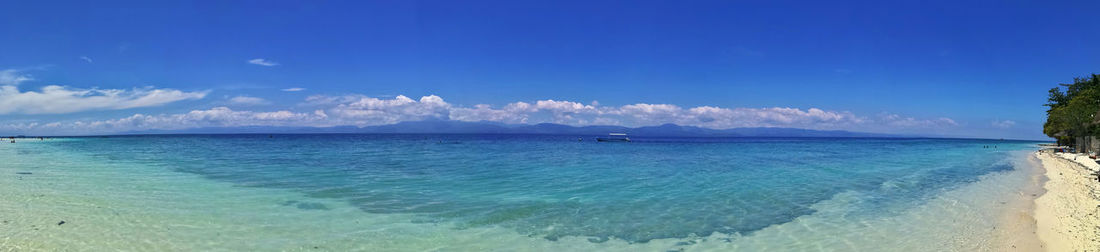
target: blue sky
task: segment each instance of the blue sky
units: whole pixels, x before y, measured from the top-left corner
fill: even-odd
[[[281,126],[373,125],[430,118],[526,123],[553,122],[576,125],[613,124],[632,126],[673,123],[715,128],[764,126],[847,130],[947,136],[1040,139],[1046,90],[1078,76],[1100,72],[1100,22],[1094,18],[1100,2],[938,1],[480,1],[170,2],[166,1],[96,2],[25,1],[6,4],[0,11],[0,82],[0,123],[0,133],[106,133],[155,128],[258,125]]]

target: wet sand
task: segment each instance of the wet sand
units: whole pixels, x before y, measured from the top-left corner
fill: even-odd
[[[1027,171],[1027,183],[1013,193],[1018,198],[1001,203],[1004,211],[998,226],[993,231],[996,246],[992,248],[996,251],[1043,251],[1043,245],[1037,236],[1037,222],[1034,216],[1037,198],[1045,193],[1043,187],[1045,171],[1042,166],[1039,158],[1034,156],[1028,156],[1024,164],[1016,166],[1033,169]]]

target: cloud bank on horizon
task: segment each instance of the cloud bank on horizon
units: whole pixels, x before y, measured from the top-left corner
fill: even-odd
[[[574,126],[607,125],[635,127],[671,124],[717,129],[752,127],[775,127],[823,130],[844,130],[860,132],[933,136],[969,136],[958,134],[960,129],[977,128],[947,117],[921,118],[890,113],[864,114],[819,108],[771,107],[734,107],[704,106],[686,107],[673,104],[637,103],[613,106],[593,101],[588,103],[551,99],[512,102],[496,106],[488,104],[463,105],[451,103],[436,95],[422,96],[416,99],[403,95],[376,97],[359,94],[335,95],[307,95],[296,102],[282,103],[256,96],[241,94],[224,96],[224,100],[201,101],[207,98],[211,90],[187,91],[166,88],[140,87],[121,89],[79,88],[46,84],[35,91],[22,91],[19,84],[36,81],[34,77],[20,70],[0,70],[0,119],[18,116],[22,119],[0,121],[0,135],[20,134],[29,135],[89,135],[137,132],[148,130],[178,130],[196,128],[225,128],[255,126],[270,127],[298,127],[373,126],[425,120],[444,120],[514,124],[554,123]],[[156,111],[161,107],[183,101],[200,101],[184,113],[135,113],[128,116],[86,116],[90,111],[123,111],[140,108]],[[1017,122],[1009,120],[993,120],[988,127],[997,130],[1014,130]],[[276,90],[297,93],[307,89],[295,87]]]
[[[156,115],[136,114],[123,118],[89,121],[11,123],[0,126],[2,130],[43,134],[99,134],[158,129],[165,130],[212,127],[273,126],[314,127],[383,125],[411,121],[434,120],[449,120],[473,122],[484,121],[515,124],[555,123],[576,126],[594,125],[647,126],[671,123],[680,125],[719,129],[746,127],[783,127],[828,130],[845,130],[879,132],[887,132],[891,129],[910,131],[914,130],[934,133],[960,125],[950,118],[919,119],[891,114],[872,116],[860,116],[849,112],[779,107],[761,108],[726,108],[707,106],[685,108],[670,104],[650,104],[642,103],[619,106],[599,106],[570,101],[542,100],[531,102],[514,102],[498,108],[483,104],[466,107],[447,103],[442,97],[431,95],[413,99],[401,94],[389,100],[360,95],[330,96],[309,96],[301,105],[308,107],[321,107],[311,111],[299,112],[288,110],[266,111],[237,110],[222,106],[176,114],[160,114]]]
[[[372,126],[424,120],[486,121],[513,124],[557,123],[576,126],[595,125],[646,126],[670,123],[716,129],[747,127],[783,127],[828,130],[845,130],[886,133],[918,133],[935,134],[960,126],[956,121],[945,117],[922,119],[886,113],[871,116],[814,108],[805,109],[784,107],[744,108],[727,108],[712,106],[684,107],[672,104],[637,103],[618,106],[606,106],[593,102],[588,104],[565,100],[518,101],[495,107],[487,104],[464,106],[449,103],[438,95],[429,95],[414,99],[400,94],[390,99],[353,94],[349,95],[311,95],[289,109],[269,111],[233,109],[227,106],[245,107],[271,104],[268,100],[258,97],[240,95],[227,98],[228,105],[194,110],[185,113],[145,114],[137,113],[127,117],[92,120],[23,121],[0,124],[0,132],[24,134],[107,134],[146,130],[168,130],[211,127],[272,126],[315,127],[348,126]],[[185,91],[147,87],[128,90],[91,88],[82,89],[53,85],[44,86],[38,91],[20,91],[17,86],[34,78],[15,70],[0,71],[0,115],[15,115],[76,114],[83,111],[114,110],[159,106],[180,101],[204,99],[210,91]],[[999,127],[1012,127],[1010,122],[994,122]]]

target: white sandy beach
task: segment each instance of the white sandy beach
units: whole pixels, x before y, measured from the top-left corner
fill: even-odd
[[[1045,173],[1046,180],[1042,187],[1047,191],[1035,200],[1035,221],[1037,225],[1037,234],[1045,251],[1100,251],[1100,194],[1097,190],[1100,185],[1092,173],[1100,169],[1100,165],[1084,156],[1061,153],[1056,154],[1046,153],[1035,154],[1041,160]]]

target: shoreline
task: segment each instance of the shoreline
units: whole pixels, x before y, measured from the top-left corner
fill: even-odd
[[[1037,222],[1034,216],[1036,208],[1036,199],[1045,193],[1043,186],[1045,179],[1044,175],[1046,171],[1037,157],[1028,153],[1021,153],[1022,158],[1016,160],[1016,167],[1024,169],[1025,181],[1017,187],[1005,188],[1013,191],[1004,193],[1015,196],[1001,203],[999,220],[993,230],[992,251],[1044,251],[1044,245],[1036,234]]]
[[[1035,233],[1046,251],[1100,251],[1100,192],[1100,182],[1096,181],[1092,173],[1100,168],[1100,165],[1084,156],[1061,153],[1040,153],[1033,154],[1041,162],[1043,170],[1043,180],[1041,184],[1045,192],[1034,200],[1034,221],[1036,225]]]

